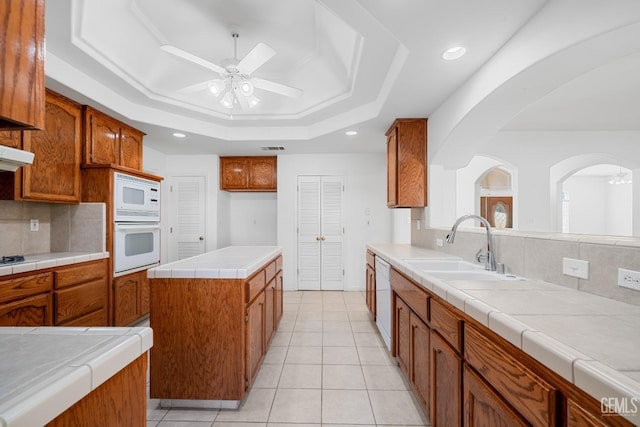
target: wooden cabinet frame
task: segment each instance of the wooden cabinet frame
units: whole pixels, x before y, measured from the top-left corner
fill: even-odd
[[[255,156],[253,157],[220,157],[220,189],[229,191],[277,192],[277,156]]]

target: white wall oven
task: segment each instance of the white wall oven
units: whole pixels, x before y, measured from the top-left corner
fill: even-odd
[[[160,264],[160,186],[158,182],[117,172],[114,172],[114,235],[113,239],[114,277],[142,270]]]

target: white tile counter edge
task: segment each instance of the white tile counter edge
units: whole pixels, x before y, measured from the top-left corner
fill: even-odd
[[[156,278],[197,278],[244,279],[249,277],[270,261],[282,253],[281,247],[273,246],[230,246],[192,257],[158,266],[147,270],[147,277],[151,279]]]
[[[70,252],[66,253],[60,253],[42,254],[27,256],[25,257],[31,261],[12,265],[0,266],[0,276],[4,276],[27,272],[35,272],[39,270],[61,266],[91,261],[97,260],[109,257],[109,252],[81,253],[77,252]]]
[[[446,281],[434,277],[413,268],[402,259],[411,258],[446,258],[452,255],[410,245],[377,244],[368,244],[367,248],[388,262],[398,270],[504,338],[508,341],[548,367],[598,400],[614,397],[640,402],[640,384],[622,372],[615,370],[544,333],[538,331],[522,322],[461,290],[449,285]],[[636,414],[623,414],[629,421],[638,422]],[[412,253],[410,257],[405,253]]]
[[[113,337],[108,350],[90,353],[78,359],[72,359],[68,364],[51,373],[40,382],[7,399],[0,404],[0,426],[5,427],[43,425],[51,421],[151,348],[153,343],[153,335],[150,327],[117,328],[80,328],[58,327],[43,327],[41,328],[0,328],[0,337],[4,334],[49,334],[80,335],[104,335]]]

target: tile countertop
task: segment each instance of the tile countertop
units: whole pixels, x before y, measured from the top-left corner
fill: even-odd
[[[281,248],[276,246],[230,246],[188,258],[158,266],[147,271],[147,278],[237,278],[241,279],[249,277],[270,260],[281,254]]]
[[[640,307],[538,280],[474,281],[467,280],[445,281],[414,268],[402,260],[409,258],[430,258],[434,259],[451,258],[451,255],[409,245],[373,244],[367,247],[409,277],[492,330],[598,400],[604,398],[615,397],[640,400]],[[626,416],[631,422],[638,423],[640,415],[632,414]]]
[[[7,427],[33,425],[43,425],[52,420],[151,348],[153,340],[152,331],[149,327],[119,328],[35,327],[0,327],[0,426]]]
[[[0,266],[0,277],[9,275],[55,267],[107,258],[109,257],[109,252],[97,252],[93,253],[77,252],[59,252],[57,253],[50,253],[31,255],[25,255],[26,262],[16,264],[4,265]]]

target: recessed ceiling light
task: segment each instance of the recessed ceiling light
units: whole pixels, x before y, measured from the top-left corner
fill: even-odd
[[[348,136],[353,136],[358,134],[358,132],[354,130],[350,130],[345,132],[345,134]]]
[[[177,138],[185,138],[186,136],[185,134],[177,132],[173,133],[173,136]]]
[[[454,60],[459,58],[463,56],[466,52],[466,48],[465,48],[461,46],[455,46],[457,47],[453,47],[446,50],[442,53],[442,58],[446,60]]]

